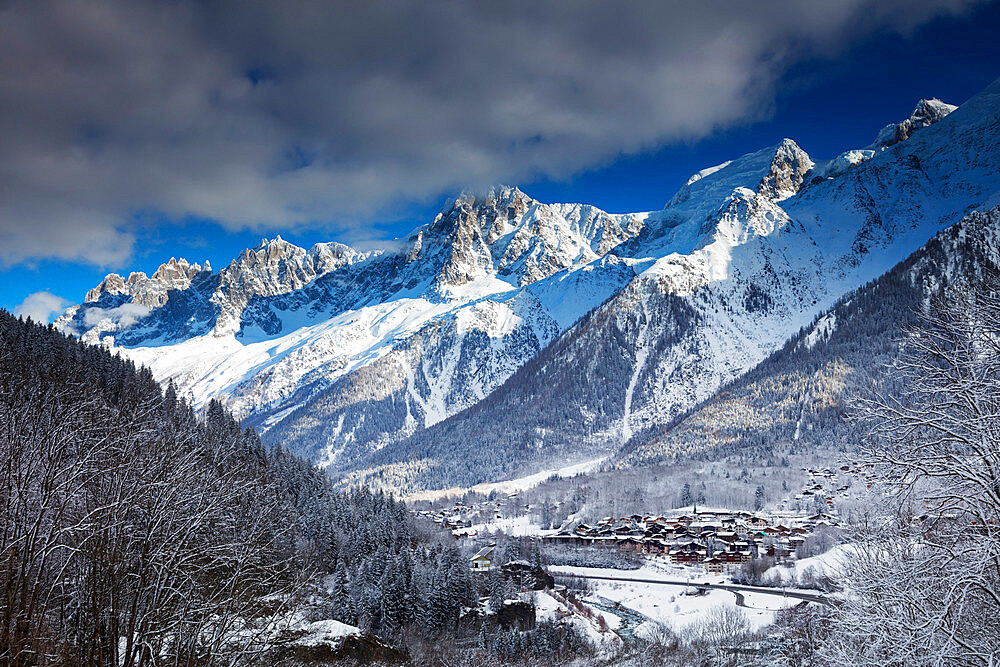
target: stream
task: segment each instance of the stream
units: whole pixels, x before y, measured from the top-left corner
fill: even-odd
[[[602,612],[614,615],[621,619],[621,624],[614,632],[619,635],[625,643],[633,647],[641,642],[634,634],[636,628],[641,624],[651,619],[625,606],[620,606],[615,602],[596,595],[590,594],[581,599],[587,604]]]

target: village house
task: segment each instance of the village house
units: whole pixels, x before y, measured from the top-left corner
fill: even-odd
[[[492,570],[494,553],[494,547],[493,546],[483,548],[473,556],[470,558],[471,566],[472,571],[487,571]]]

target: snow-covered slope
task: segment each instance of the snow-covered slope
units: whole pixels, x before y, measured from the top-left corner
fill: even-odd
[[[1000,274],[1000,205],[984,212],[975,211],[942,232],[876,280],[849,293],[760,364],[725,387],[665,429],[651,429],[635,434],[615,459],[619,467],[669,463],[674,457],[714,450],[712,456],[723,457],[731,454],[764,458],[795,448],[807,452],[814,449],[852,449],[864,440],[863,427],[843,418],[848,397],[870,386],[900,354],[899,338],[906,327],[918,326],[918,315],[948,287]]]
[[[646,214],[610,215],[591,206],[575,204],[544,205],[514,188],[498,187],[479,195],[466,193],[447,203],[435,220],[417,229],[391,253],[362,253],[338,243],[319,244],[306,251],[277,237],[245,251],[221,271],[172,259],[150,278],[136,273],[126,279],[113,273],[87,295],[87,302],[68,311],[56,324],[92,342],[114,347],[139,362],[150,366],[158,380],[171,381],[199,407],[215,397],[269,436],[327,463],[352,458],[432,424],[480,400],[580,316],[613,294],[635,275],[630,265],[609,252],[642,229]]]
[[[718,387],[753,367],[843,294],[881,274],[974,207],[995,200],[1000,188],[1000,83],[996,83],[957,110],[922,128],[912,124],[906,139],[878,149],[832,175],[822,164],[822,172],[790,142],[704,171],[693,177],[663,211],[651,215],[639,236],[623,245],[639,273],[628,285],[570,329],[484,401],[430,429],[374,454],[366,470],[352,478],[393,486],[437,486],[447,483],[467,483],[523,472],[551,459],[567,462],[612,451],[636,433],[660,429],[685,410],[712,395]]]
[[[150,365],[157,379],[171,380],[198,405],[217,397],[274,440],[347,473],[363,464],[362,478],[427,486],[485,481],[534,472],[538,465],[610,452],[634,433],[668,421],[765,357],[842,294],[879,274],[998,190],[998,83],[960,108],[923,100],[910,118],[882,131],[873,145],[818,163],[791,140],[698,172],[658,212],[615,216],[582,204],[543,204],[510,187],[459,196],[389,252],[364,254],[337,243],[305,250],[276,238],[245,252],[222,271],[172,260],[151,277],[110,275],[57,325]]]

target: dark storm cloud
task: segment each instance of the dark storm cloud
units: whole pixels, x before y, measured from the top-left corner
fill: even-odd
[[[231,228],[353,224],[401,202],[426,200],[458,187],[569,173],[674,140],[697,139],[720,127],[766,114],[778,76],[797,58],[833,54],[878,30],[908,30],[940,14],[963,11],[968,1],[856,0],[790,2],[364,3],[248,2],[22,2],[3,7],[0,19],[0,264],[36,257],[57,257],[112,264],[130,255],[136,221],[147,214],[212,218]]]

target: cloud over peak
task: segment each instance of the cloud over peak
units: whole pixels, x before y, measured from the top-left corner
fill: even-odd
[[[426,200],[459,188],[570,174],[614,158],[676,141],[700,138],[721,127],[759,117],[771,106],[776,81],[792,62],[809,55],[830,54],[881,29],[907,31],[937,15],[964,10],[967,0],[840,0],[828,2],[582,3],[464,3],[409,1],[391,3],[249,2],[12,2],[0,10],[0,188],[0,264],[48,256],[108,265],[131,254],[135,220],[149,210],[168,218],[206,217],[233,229],[348,224],[402,202]]]

